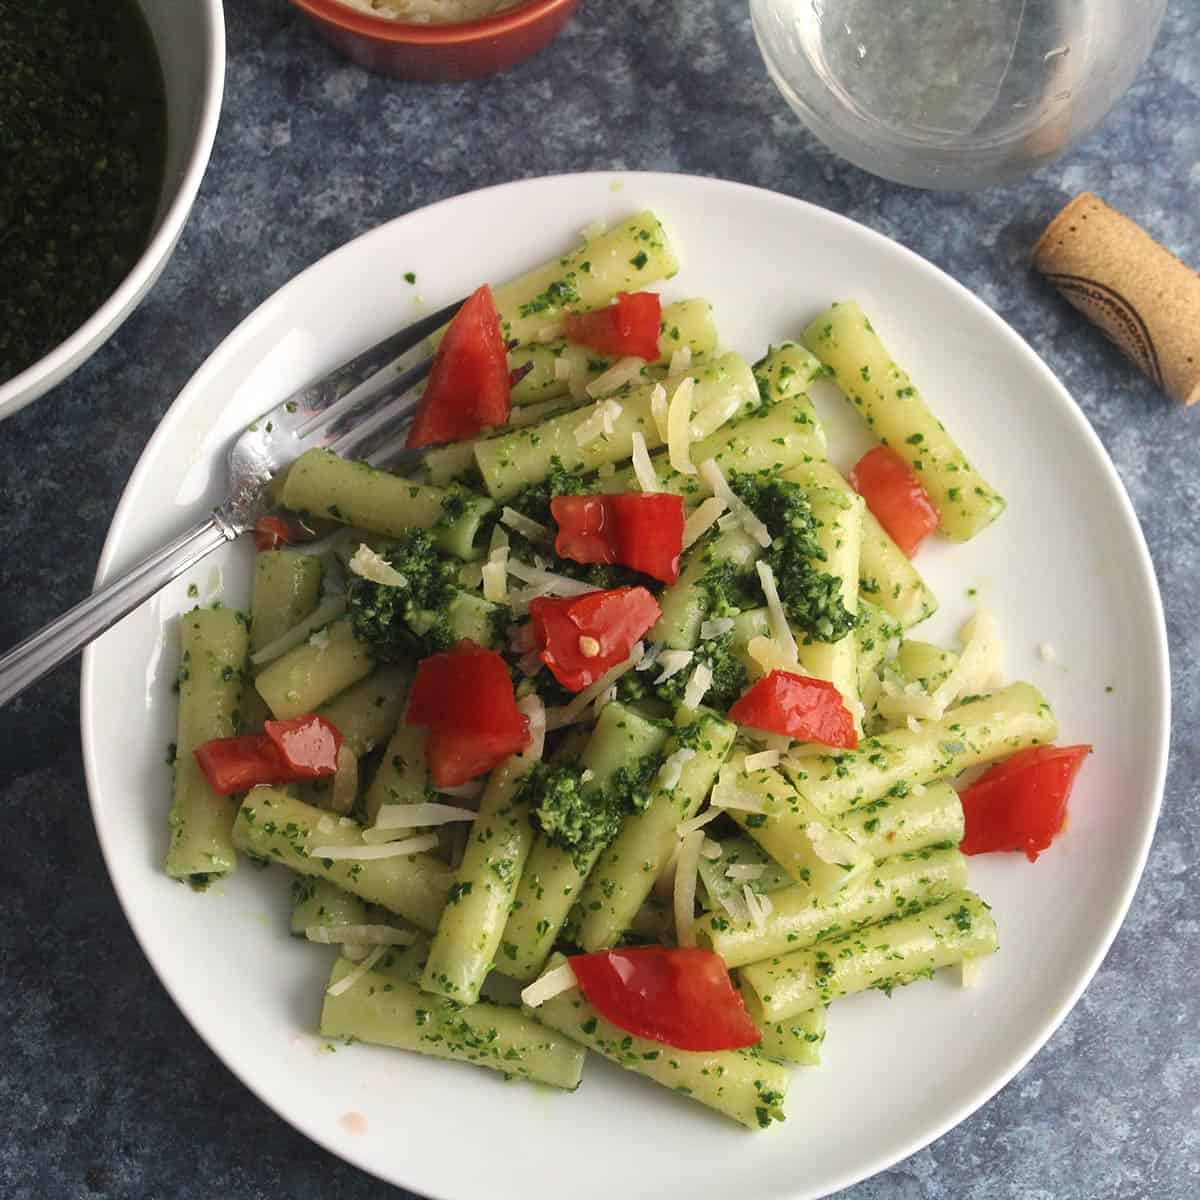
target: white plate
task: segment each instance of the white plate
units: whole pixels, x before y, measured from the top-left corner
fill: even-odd
[[[83,741],[95,821],[114,885],[151,964],[200,1035],[265,1102],[314,1140],[379,1177],[432,1196],[468,1200],[674,1195],[724,1200],[751,1185],[756,1200],[818,1196],[873,1174],[927,1144],[994,1094],[1040,1047],[1082,992],[1118,929],[1146,857],[1161,797],[1168,735],[1168,682],[1162,609],[1146,547],[1113,466],[1069,396],[1021,339],[967,291],[910,252],[836,215],[788,198],[723,182],[678,176],[597,174],[521,182],[440,203],[371,232],[311,268],[272,297],[221,346],[172,406],[129,482],[101,559],[102,579],[186,526],[221,496],[225,441],[278,397],[383,336],[420,311],[463,295],[482,279],[504,279],[568,247],[584,224],[650,206],[668,223],[684,266],[667,295],[711,297],[725,342],[750,356],[791,335],[832,299],[856,297],[972,458],[1011,502],[1000,524],[966,546],[930,545],[919,562],[943,603],[926,636],[948,638],[972,609],[965,590],[974,585],[1002,622],[1012,676],[1033,680],[1053,699],[1065,742],[1091,741],[1097,748],[1079,780],[1068,830],[1035,866],[1014,854],[972,860],[971,883],[994,907],[1004,945],[973,990],[960,990],[954,971],[886,997],[874,992],[832,1008],[823,1066],[794,1073],[786,1125],[755,1136],[668,1092],[593,1059],[575,1096],[509,1083],[478,1069],[360,1045],[329,1052],[314,1034],[328,954],[287,938],[285,872],[245,869],[204,896],[162,875],[170,784],[163,751],[173,737],[176,616],[190,605],[183,580],[127,619],[87,652],[82,685]],[[240,544],[193,573],[202,597],[247,602],[251,548]],[[841,402],[822,405],[844,466],[866,443]],[[1047,641],[1060,663],[1042,662],[1035,649]]]

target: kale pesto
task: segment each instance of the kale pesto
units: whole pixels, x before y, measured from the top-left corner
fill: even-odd
[[[165,101],[161,72],[148,28],[134,0],[59,0],[54,4],[4,2],[0,4],[0,46],[4,46],[4,86],[0,88],[0,137],[5,167],[0,173],[0,262],[7,284],[0,292],[0,384],[26,369],[78,329],[112,293],[144,250],[150,236],[164,171]]]

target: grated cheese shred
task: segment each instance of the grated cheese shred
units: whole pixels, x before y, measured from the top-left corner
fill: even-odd
[[[361,543],[349,561],[348,565],[351,572],[369,581],[380,585],[398,588],[407,587],[408,580],[379,554],[364,543]]]
[[[327,994],[334,997],[339,996],[353,988],[374,966],[386,952],[387,946],[380,945],[363,959],[357,966],[340,980],[330,985],[326,990]]]
[[[714,495],[724,500],[727,507],[750,536],[765,548],[771,545],[772,538],[767,527],[739,497],[731,489],[719,465],[714,458],[709,458],[699,468],[700,477],[711,487]]]
[[[684,525],[683,548],[688,548],[692,545],[711,528],[726,511],[726,502],[718,497],[708,497],[690,513]]]
[[[578,986],[578,982],[568,961],[549,970],[521,991],[521,1000],[524,1005],[536,1009],[549,1000]]]
[[[683,475],[695,475],[697,470],[690,458],[690,432],[691,409],[696,381],[688,375],[676,387],[668,406],[667,423],[667,442],[669,463],[673,469]]]
[[[632,465],[637,482],[643,494],[654,494],[660,491],[659,481],[643,434],[639,431],[632,434]]]

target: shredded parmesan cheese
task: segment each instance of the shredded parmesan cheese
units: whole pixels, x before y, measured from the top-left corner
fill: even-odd
[[[706,619],[701,624],[699,634],[701,641],[712,640],[723,636],[731,631],[734,627],[735,623],[733,618],[724,617]]]
[[[678,837],[683,838],[692,832],[701,829],[721,815],[721,809],[717,807],[710,807],[705,812],[678,824],[675,829]]]
[[[680,947],[692,947],[696,946],[695,925],[695,901],[700,851],[704,836],[700,830],[689,834],[682,841],[675,870],[673,902],[677,942]]]
[[[636,668],[637,672],[644,672],[653,669],[657,664],[658,658],[663,649],[660,643],[651,643],[646,649]]]
[[[579,985],[569,962],[554,967],[521,991],[522,1003],[531,1008],[537,1008],[547,1001]]]
[[[669,462],[674,470],[685,475],[695,475],[697,471],[690,458],[690,443],[689,432],[691,416],[691,408],[695,386],[695,380],[689,376],[683,379],[676,388],[668,406],[667,425],[667,442]]]
[[[642,492],[646,494],[654,494],[660,491],[659,481],[652,461],[650,457],[644,435],[638,430],[632,434],[632,464],[636,480]]]
[[[646,361],[636,356],[622,358],[586,386],[587,394],[593,398],[599,398],[617,390],[629,382],[639,377]]]
[[[665,759],[658,773],[657,783],[660,788],[668,790],[673,789],[677,786],[680,780],[684,766],[696,756],[696,750],[688,748],[679,748]]]
[[[714,496],[721,498],[729,509],[749,535],[765,548],[771,545],[772,538],[767,527],[739,497],[731,489],[716,459],[709,458],[699,467],[699,475],[712,489]]]
[[[322,846],[313,847],[308,850],[309,857],[334,861],[345,860],[373,860],[407,856],[433,849],[439,844],[436,834],[428,834],[398,842],[393,842],[380,845]]]
[[[566,382],[571,379],[572,371],[572,360],[563,355],[560,355],[555,358],[554,365],[554,379],[559,382]]]
[[[306,618],[249,657],[254,666],[266,665],[307,640],[313,635],[345,612],[347,605],[347,598],[344,594],[328,597]]]
[[[726,510],[726,502],[718,497],[708,497],[694,509],[685,522],[682,548],[687,549],[714,525]]]
[[[510,549],[506,545],[498,547],[492,551],[487,562],[481,567],[483,597],[492,603],[503,604],[508,603],[507,565]]]
[[[713,682],[713,672],[707,663],[698,664],[689,679],[682,698],[683,707],[694,710],[699,707]]]
[[[773,570],[767,562],[759,559],[755,566],[767,603],[769,618],[774,639],[779,646],[784,657],[794,662],[798,657],[798,648],[779,595],[776,581]]]
[[[745,772],[752,772],[758,770],[773,768],[779,765],[781,758],[780,750],[765,750],[745,756],[744,766]]]
[[[326,989],[327,994],[334,997],[339,996],[350,990],[369,972],[385,953],[387,947],[380,945],[357,965],[355,969],[346,974],[342,979],[331,985]]]
[[[546,594],[556,594],[562,596],[580,596],[596,590],[592,584],[579,581],[563,575],[559,575],[517,559],[509,559],[508,566],[509,573],[525,582],[540,586],[546,586],[549,590]]]
[[[373,829],[378,830],[396,830],[432,826],[461,821],[473,821],[477,814],[470,809],[433,802],[421,802],[409,804],[385,804],[380,806]]]
[[[395,588],[405,588],[409,581],[380,555],[362,542],[348,563],[351,572],[374,583]]]
[[[886,680],[877,707],[883,717],[891,719],[904,718],[911,730],[916,719],[940,720],[950,705],[963,696],[987,690],[1002,673],[1002,647],[995,618],[986,610],[981,610],[959,631],[963,649],[958,661],[945,680],[930,694],[923,693],[918,685],[909,684],[901,691],[891,680]]]
[[[668,440],[668,405],[666,391],[662,384],[656,383],[651,391],[650,400],[650,411],[661,443],[666,444]]]
[[[596,441],[601,437],[612,433],[614,428],[613,422],[620,416],[623,410],[621,405],[613,399],[607,399],[593,406],[588,416],[575,428],[574,435],[576,444],[581,447]]]
[[[532,542],[550,546],[554,545],[554,535],[550,529],[506,505],[501,511],[500,522]]]
[[[691,368],[693,357],[691,347],[684,345],[674,351],[669,362],[668,371],[670,375],[677,375]]]
[[[653,682],[657,685],[669,679],[683,671],[692,661],[694,657],[694,652],[687,650],[662,650],[658,656],[658,663],[662,670]]]

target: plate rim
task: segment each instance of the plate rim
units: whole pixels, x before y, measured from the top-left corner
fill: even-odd
[[[994,1098],[1038,1054],[1068,1016],[1094,978],[1124,924],[1146,866],[1162,811],[1170,750],[1172,701],[1167,628],[1158,576],[1134,505],[1112,458],[1080,406],[1045,361],[1003,317],[957,279],[904,244],[854,219],[796,196],[719,177],[677,172],[603,170],[563,173],[512,180],[456,194],[406,212],[358,234],[299,271],[257,305],[215,347],[172,402],[151,435],[125,485],[106,535],[94,579],[97,587],[110,575],[134,511],[131,496],[190,400],[261,325],[270,320],[285,298],[335,257],[352,253],[357,244],[409,219],[481,195],[579,182],[642,185],[646,191],[661,183],[752,194],[768,202],[800,207],[812,218],[847,227],[882,251],[899,254],[916,270],[933,275],[961,301],[972,307],[1056,392],[1074,426],[1114,486],[1122,518],[1132,538],[1141,575],[1152,600],[1154,660],[1146,665],[1158,711],[1150,723],[1158,743],[1151,781],[1152,802],[1127,879],[1102,937],[1097,940],[1076,980],[1059,1006],[1044,1018],[1036,1034],[1002,1070],[942,1120],[929,1125],[896,1150],[885,1151],[838,1175],[823,1192],[805,1191],[802,1183],[793,1194],[796,1199],[831,1195],[882,1173],[936,1142]],[[80,686],[81,742],[90,813],[106,868],[129,928],[158,980],[201,1041],[257,1099],[299,1133],[339,1159],[391,1186],[412,1187],[384,1175],[303,1116],[280,1111],[230,1057],[199,1030],[185,1001],[158,966],[141,935],[97,817],[100,782],[93,736],[96,659],[94,644],[84,650]],[[420,1193],[441,1200],[456,1200],[441,1190]]]

